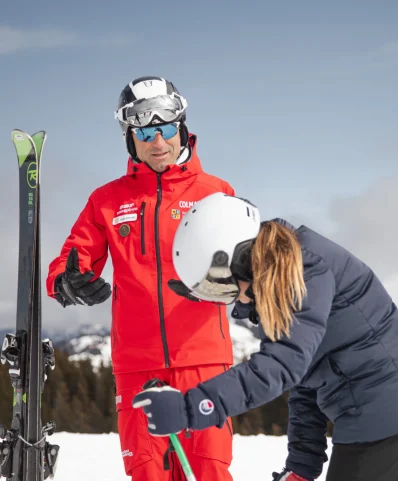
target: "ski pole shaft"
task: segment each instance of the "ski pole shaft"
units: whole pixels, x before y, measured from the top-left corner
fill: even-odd
[[[176,434],[170,434],[170,436],[169,436],[175,450],[180,462],[185,475],[187,479],[187,481],[196,481],[196,477],[195,477],[186,455]]]
[[[172,444],[182,467],[184,473],[188,481],[197,481],[184,450],[176,434],[170,434],[169,437]],[[161,387],[166,385],[164,382],[156,378],[144,383],[143,390],[153,387]]]

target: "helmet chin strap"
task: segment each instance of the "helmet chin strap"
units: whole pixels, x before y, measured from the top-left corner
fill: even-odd
[[[132,159],[134,163],[141,163],[141,161],[137,156],[134,142],[132,134],[132,127],[129,126],[126,131],[125,135],[125,139],[127,150]]]
[[[174,164],[177,165],[181,165],[189,161],[191,157],[191,154],[192,150],[189,144],[185,147],[181,147],[180,153],[176,160]]]

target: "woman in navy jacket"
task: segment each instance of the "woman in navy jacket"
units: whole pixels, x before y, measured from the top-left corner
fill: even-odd
[[[348,251],[305,226],[296,229],[280,218],[260,223],[258,210],[245,200],[216,192],[200,201],[186,215],[175,236],[173,250],[174,267],[182,282],[172,281],[168,284],[176,292],[194,301],[228,304],[235,302],[234,317],[260,318],[265,335],[261,343],[261,349],[245,362],[183,394],[169,386],[143,391],[134,398],[133,407],[142,407],[149,418],[149,431],[154,435],[166,435],[173,432],[223,425],[225,419],[271,401],[285,391],[290,390],[289,406],[288,453],[285,468],[281,473],[274,473],[274,479],[279,481],[314,480],[320,475],[325,460],[327,421],[334,422],[332,455],[326,481],[390,481],[398,479],[398,315],[396,306],[372,270]]]

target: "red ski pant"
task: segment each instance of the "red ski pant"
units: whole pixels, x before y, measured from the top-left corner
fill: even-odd
[[[184,392],[200,383],[225,371],[225,365],[204,365],[200,366],[149,371],[116,375],[116,408],[118,412],[118,429],[126,474],[132,477],[132,481],[185,481],[185,476],[175,452],[167,452],[170,442],[168,437],[155,437],[150,435],[147,430],[147,418],[141,409],[132,409],[132,398],[139,392],[146,381],[156,377],[173,387],[177,388]],[[232,460],[232,424],[229,417],[222,428],[213,427],[200,431],[189,432],[189,438],[184,432],[178,435],[197,480],[226,481],[233,481],[228,469]]]

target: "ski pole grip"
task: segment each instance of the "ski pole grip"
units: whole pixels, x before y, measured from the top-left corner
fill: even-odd
[[[143,386],[143,388],[144,390],[155,387],[161,387],[166,385],[167,384],[163,381],[157,378],[153,378],[145,383]]]

